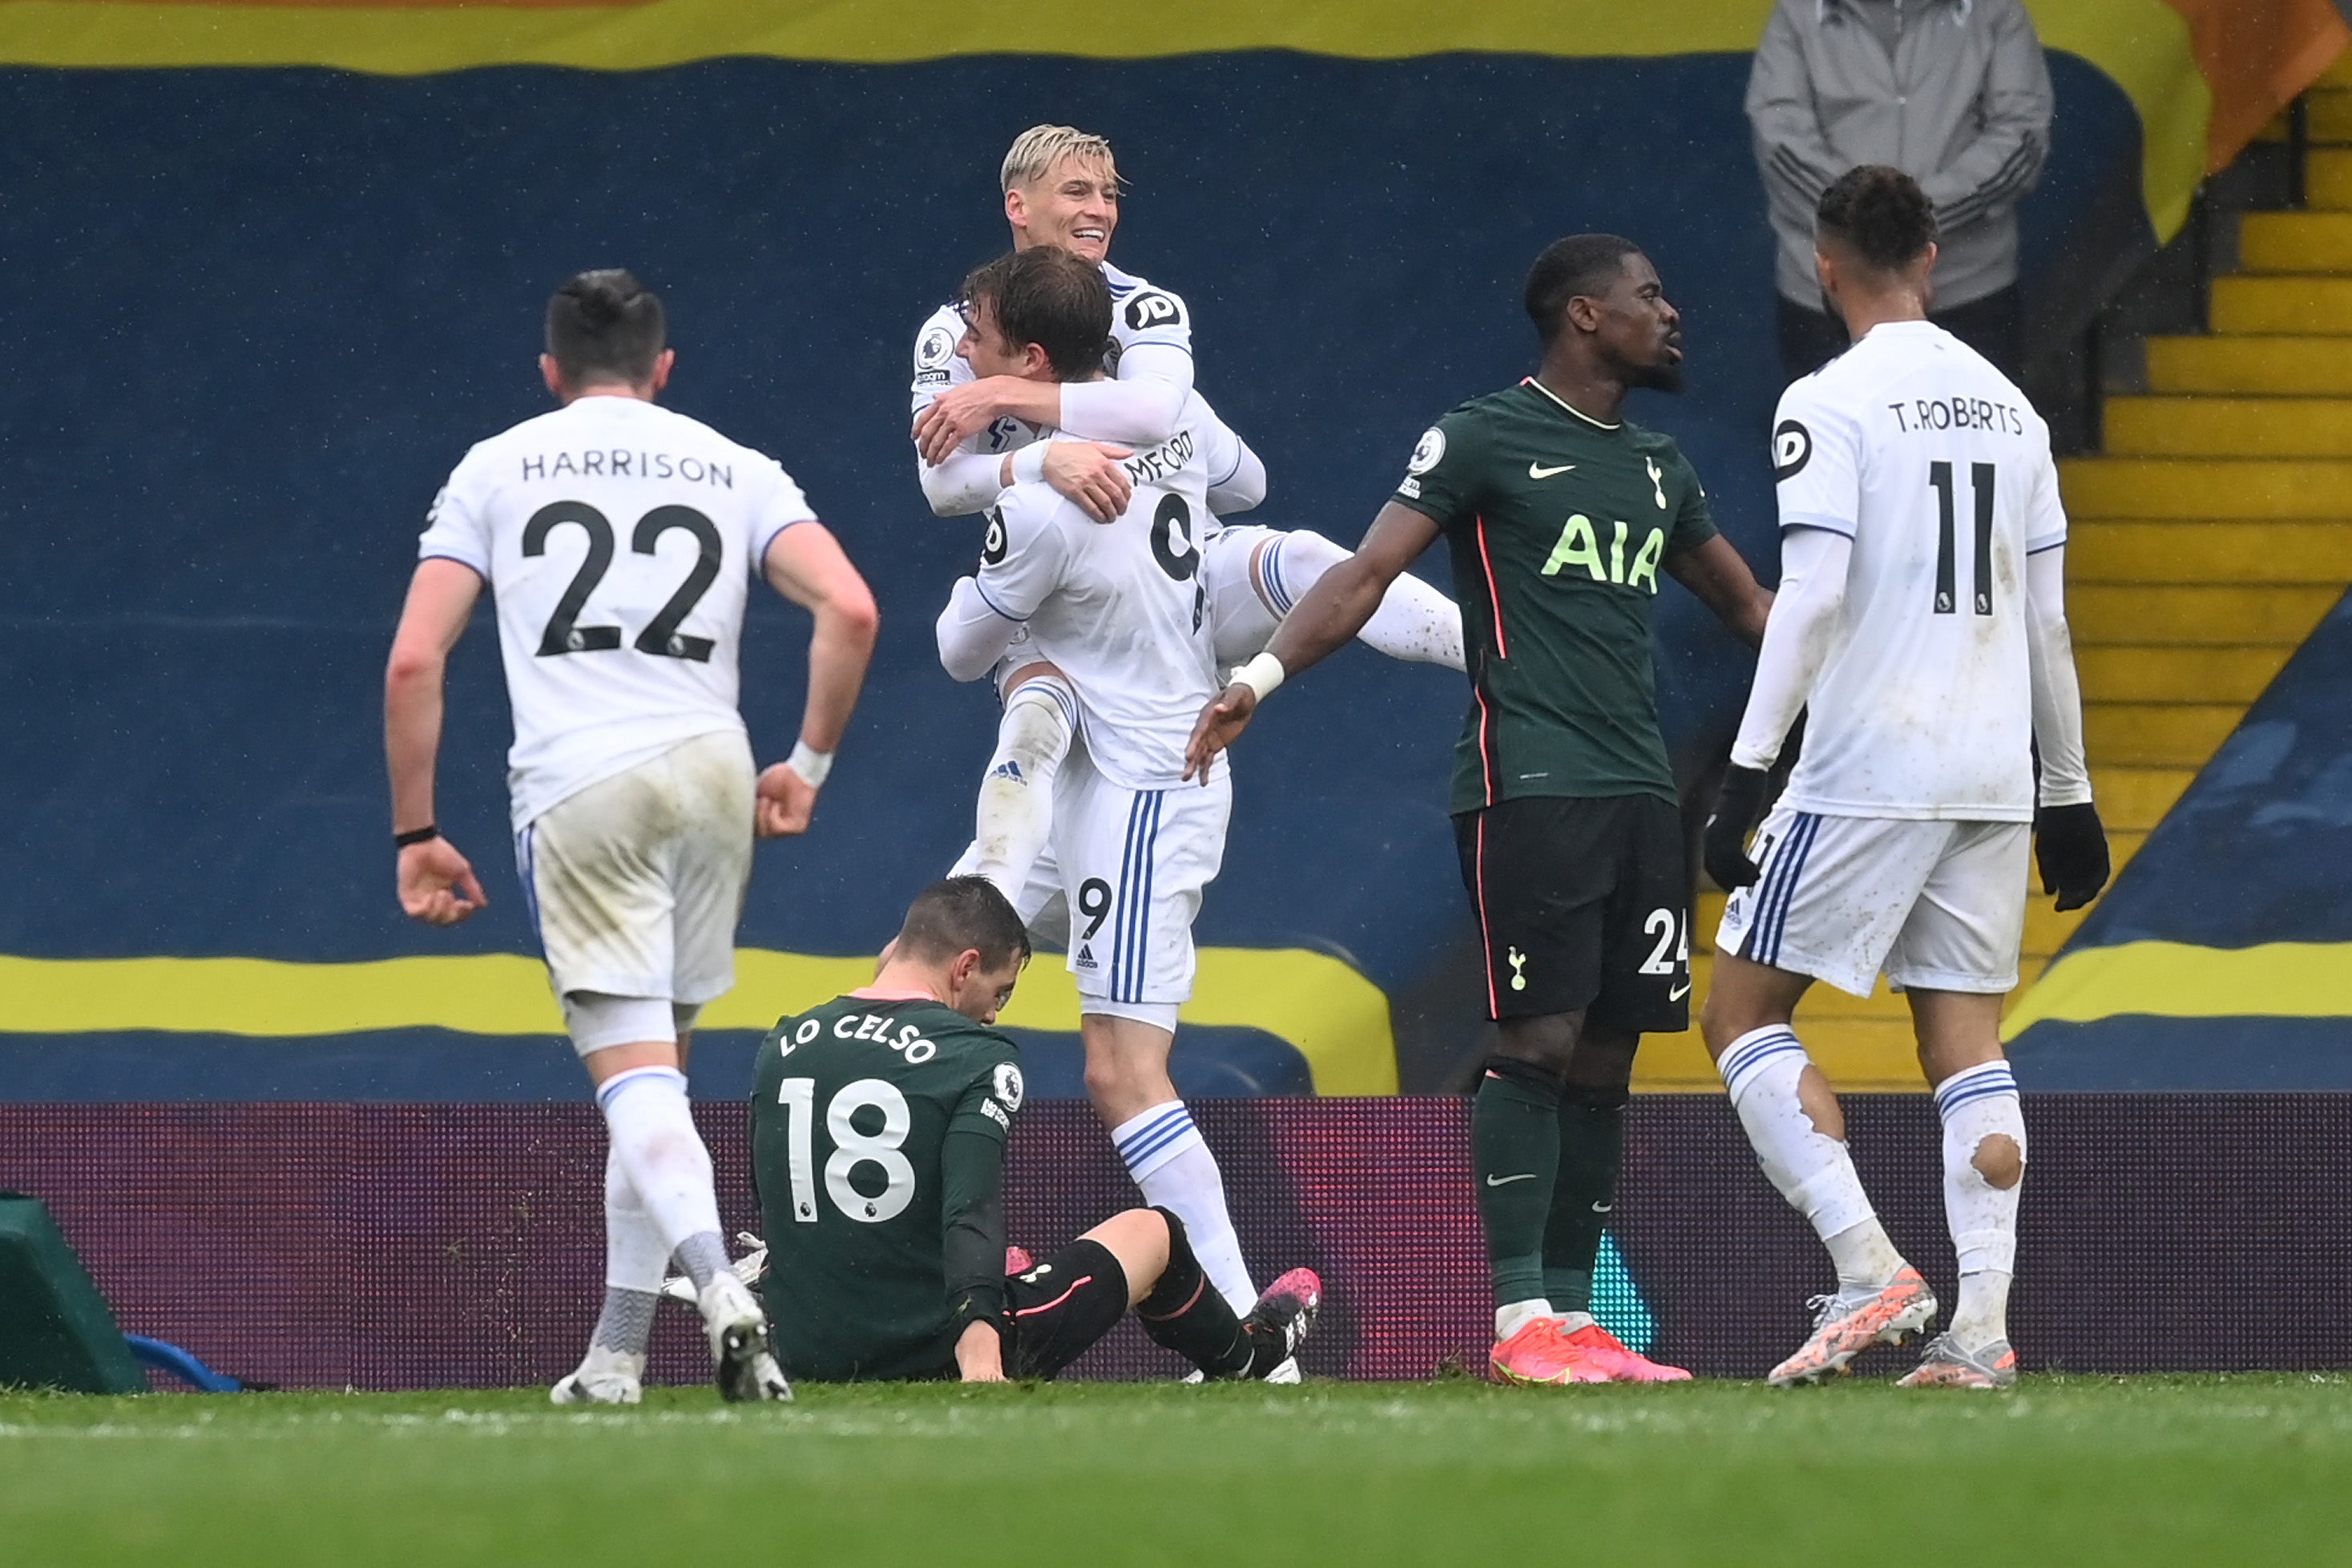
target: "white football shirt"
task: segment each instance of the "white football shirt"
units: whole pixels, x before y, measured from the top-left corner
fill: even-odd
[[[1101,267],[1113,300],[1112,352],[1105,372],[1116,378],[1122,355],[1141,345],[1161,346],[1192,354],[1190,316],[1180,297],[1106,263]],[[975,380],[971,367],[955,351],[967,326],[959,305],[950,302],[932,313],[919,331],[914,354],[909,413],[918,414],[948,388]],[[957,453],[999,457],[1050,434],[1008,415],[965,440]]]
[[[1785,798],[1795,809],[1823,814],[1963,821],[2031,821],[2032,716],[2025,597],[2026,556],[2064,544],[2067,530],[2045,423],[2013,383],[1958,339],[1928,321],[1882,323],[1824,369],[1790,385],[1780,401],[1772,444],[1781,528],[1829,529],[1853,539],[1843,606],[1811,693],[1801,753]]]
[[[509,757],[511,810],[518,829],[581,789],[625,770],[693,736],[741,727],[737,653],[750,583],[778,532],[814,517],[799,488],[773,459],[738,444],[692,419],[632,397],[585,396],[472,447],[433,505],[419,556],[456,559],[480,574],[492,591],[516,737]]]
[[[1199,550],[1210,522],[1207,501],[1210,476],[1233,465],[1235,439],[1195,393],[1186,401],[1176,434],[1160,446],[1137,454],[1124,465],[1135,486],[1129,507],[1116,522],[1102,526],[1040,481],[1008,487],[991,514],[976,587],[998,615],[1027,626],[1038,646],[1070,679],[1079,697],[1081,734],[1096,769],[1114,783],[1135,790],[1167,788],[1181,782],[1185,748],[1201,709],[1219,690]]]

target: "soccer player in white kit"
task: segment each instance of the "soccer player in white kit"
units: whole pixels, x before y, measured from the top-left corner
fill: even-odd
[[[606,1300],[584,1359],[552,1392],[557,1403],[635,1403],[657,1292],[673,1253],[694,1285],[722,1395],[730,1399],[788,1399],[757,1300],[731,1269],[720,1234],[710,1160],[691,1119],[683,1067],[697,1010],[732,987],[734,936],[749,879],[753,839],[803,831],[857,696],[878,619],[867,587],[777,463],[655,402],[673,367],[659,299],[624,270],[578,275],[550,300],[541,374],[562,406],[474,446],[435,502],[389,664],[385,707],[400,898],[406,914],[432,925],[457,924],[487,903],[468,862],[435,827],[434,788],[446,662],[485,586],[492,589],[515,731],[509,776],[518,869],[563,1017],[608,1126]],[[753,575],[814,614],[806,708],[794,753],[757,776],[738,704],[738,643]]]
[[[1147,1202],[1178,1214],[1213,1284],[1242,1313],[1256,1300],[1226,1207],[1220,1173],[1166,1071],[1180,1004],[1190,997],[1196,962],[1191,924],[1222,860],[1232,789],[1222,768],[1202,788],[1180,787],[1192,715],[1219,687],[1200,548],[1212,478],[1234,466],[1241,444],[1196,394],[1188,394],[1172,437],[1126,460],[1131,501],[1106,526],[1040,481],[1018,481],[997,499],[976,576],[961,579],[936,627],[942,664],[959,681],[989,674],[1024,631],[1049,650],[1074,689],[1078,746],[1055,779],[1050,852],[1037,857],[1013,902],[1033,929],[1066,912],[1068,965],[1079,994],[1088,1092]],[[977,368],[1078,380],[1101,373],[1111,301],[1098,269],[1055,247],[1032,247],[982,268],[967,285],[972,317],[961,346]]]
[[[1706,869],[1732,893],[1722,921],[1702,1031],[1765,1174],[1823,1239],[1839,1275],[1804,1344],[1769,1375],[1776,1386],[1819,1380],[1874,1343],[1897,1343],[1931,1322],[1938,1303],[1888,1239],[1853,1171],[1835,1097],[1790,1025],[1796,1003],[1816,978],[1865,997],[1881,971],[1907,997],[1942,1125],[1945,1198],[1960,1276],[1958,1309],[1903,1385],[2011,1387],[2018,1375],[2005,1320],[2027,1144],[2017,1090],[1999,1040],[2001,1000],[2016,983],[2040,749],[2038,858],[2060,911],[2086,904],[2107,880],[2108,854],[2084,764],[2079,691],[2063,607],[2064,519],[2046,426],[2017,388],[1973,350],[1926,319],[1936,231],[1932,206],[1915,182],[1895,169],[1864,165],[1834,181],[1818,204],[1818,269],[1854,346],[1781,396],[1774,434],[1783,572],[1719,802],[1705,831]],[[1807,714],[1802,750],[1784,794],[1747,848],[1772,767],[1801,709]]]
[[[1067,126],[1036,125],[1016,139],[1003,161],[1000,181],[1016,251],[1052,244],[1099,267],[1113,299],[1112,353],[1102,380],[1060,383],[1008,373],[981,374],[957,351],[967,327],[959,302],[941,306],[919,330],[910,391],[922,489],[940,517],[980,513],[1015,480],[1043,481],[1104,523],[1121,514],[1130,500],[1124,460],[1172,438],[1195,380],[1190,315],[1181,297],[1108,264],[1108,250],[1119,216],[1119,182],[1108,141]],[[1021,642],[997,681],[1004,709],[996,749],[985,769],[976,813],[978,856],[969,866],[1014,897],[1049,830],[1054,779],[1069,747],[1078,698],[1046,651]],[[1284,614],[1348,550],[1313,531],[1223,526],[1202,517],[1202,575],[1218,660],[1231,667],[1259,653]],[[1407,574],[1394,584],[1360,636],[1370,646],[1396,658],[1464,668],[1459,608],[1432,586]],[[1264,497],[1264,467],[1243,444],[1231,474],[1217,474],[1209,502],[1217,517],[1247,510]]]

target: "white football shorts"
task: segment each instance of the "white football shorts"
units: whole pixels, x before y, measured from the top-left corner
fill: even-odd
[[[2031,826],[2022,822],[1975,822],[1830,816],[1794,810],[1783,803],[1767,815],[1751,853],[1762,874],[1758,882],[1730,895],[1717,936],[1717,950],[1822,980],[1855,996],[1867,998],[1882,970],[1895,988],[2002,995],[2016,986],[2026,896]]]
[[[1283,538],[1282,530],[1254,525],[1223,528],[1202,546],[1201,570],[1207,597],[1214,657],[1220,674],[1247,662],[1264,650],[1280,622],[1282,612],[1272,606],[1254,580],[1253,560]]]
[[[1040,949],[1063,948],[1086,1013],[1129,1018],[1173,1030],[1179,1006],[1191,997],[1197,962],[1192,930],[1205,888],[1221,868],[1231,805],[1231,776],[1222,768],[1207,789],[1192,782],[1157,789],[1129,789],[1100,776],[1079,746],[1066,758],[1056,780],[1053,834],[1013,904]],[[977,845],[968,850],[950,874],[968,874],[977,862]]]
[[[734,946],[751,866],[755,773],[748,737],[733,729],[684,740],[656,757],[568,796],[517,834],[518,868],[557,996],[583,992],[700,1005],[725,994],[734,981]]]

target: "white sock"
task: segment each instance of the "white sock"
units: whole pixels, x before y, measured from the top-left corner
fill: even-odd
[[[1874,1291],[1888,1283],[1904,1262],[1879,1223],[1854,1170],[1845,1143],[1822,1134],[1800,1102],[1797,1085],[1811,1061],[1791,1029],[1772,1024],[1735,1040],[1717,1062],[1765,1176],[1811,1224],[1832,1254],[1843,1294]]]
[[[1402,661],[1436,663],[1461,672],[1465,667],[1462,619],[1457,604],[1430,584],[1407,572],[1397,577],[1357,638],[1381,653]],[[1290,530],[1267,547],[1258,558],[1256,578],[1261,596],[1277,616],[1284,616],[1325,572],[1352,553],[1313,530]]]
[[[2014,1264],[2017,1213],[2022,1177],[2005,1189],[1993,1186],[1974,1165],[1979,1145],[1990,1136],[2006,1136],[2014,1142],[2021,1164],[2027,1149],[2019,1094],[2009,1064],[1997,1061],[1955,1073],[1937,1087],[1935,1095],[1943,1127],[1944,1184],[1948,1222],[1959,1265],[1959,1297],[1948,1331],[1962,1349],[1974,1351],[2007,1337],[2006,1301]]]
[[[1076,698],[1067,683],[1042,676],[1024,683],[1008,699],[999,729],[997,746],[989,761],[977,800],[974,872],[993,883],[1010,899],[1018,899],[1034,862],[1050,837],[1055,779],[1072,742]]]
[[[606,1285],[614,1289],[656,1293],[668,1264],[671,1249],[637,1197],[615,1150],[608,1148],[604,1198],[607,1243]]]
[[[1255,1304],[1257,1293],[1251,1281],[1227,1208],[1219,1168],[1181,1100],[1150,1108],[1111,1130],[1112,1140],[1149,1205],[1167,1208],[1182,1221],[1192,1249],[1213,1285],[1238,1314],[1244,1316]]]
[[[684,1073],[667,1067],[644,1067],[621,1072],[599,1086],[596,1098],[609,1127],[611,1161],[618,1164],[648,1220],[665,1257],[677,1252],[698,1290],[709,1282],[709,1259],[714,1249],[722,1266],[726,1257],[715,1197],[712,1163],[692,1120]]]
[[[1540,1319],[1557,1316],[1548,1299],[1535,1298],[1499,1305],[1495,1311],[1495,1333],[1497,1343],[1508,1340],[1529,1322]]]

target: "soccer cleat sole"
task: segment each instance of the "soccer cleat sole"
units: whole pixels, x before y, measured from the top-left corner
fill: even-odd
[[[793,1398],[792,1389],[768,1348],[764,1333],[755,1325],[739,1324],[727,1328],[722,1334],[721,1351],[714,1367],[716,1381],[723,1399],[730,1402],[790,1402]]]

